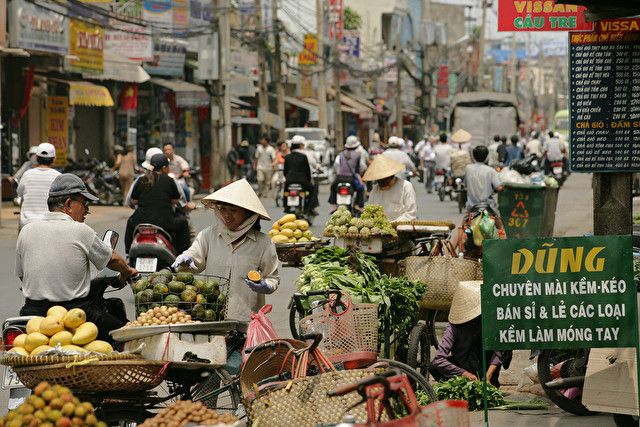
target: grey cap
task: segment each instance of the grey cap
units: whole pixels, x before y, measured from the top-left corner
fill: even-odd
[[[65,173],[57,176],[52,183],[49,192],[49,197],[71,196],[77,194],[81,195],[90,201],[95,202],[99,200],[99,198],[89,193],[82,179],[73,174]]]

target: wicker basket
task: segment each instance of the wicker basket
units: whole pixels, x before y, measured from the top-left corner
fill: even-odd
[[[291,243],[275,244],[278,258],[281,262],[287,266],[298,266],[302,265],[302,258],[303,258],[314,253],[319,249],[326,245],[330,242],[326,240],[324,241],[315,241],[299,243]]]
[[[22,383],[27,387],[33,389],[42,381],[47,381],[52,384],[56,384],[83,391],[103,392],[108,391],[129,392],[144,391],[155,387],[161,383],[165,377],[167,362],[162,362],[138,360],[120,360],[118,361],[97,361],[93,363],[75,362],[40,366],[14,367],[15,371]]]
[[[141,359],[141,355],[126,353],[100,354],[90,353],[79,355],[64,355],[60,354],[31,356],[25,356],[9,353],[5,353],[0,361],[0,364],[14,367],[35,366],[47,365],[64,363],[79,362],[88,359],[104,361],[127,360],[132,360]]]

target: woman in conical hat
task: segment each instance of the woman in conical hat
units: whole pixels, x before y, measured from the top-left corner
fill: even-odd
[[[277,289],[279,282],[278,260],[275,247],[268,236],[260,231],[259,219],[270,220],[269,215],[252,187],[244,178],[222,188],[202,200],[203,205],[215,212],[217,222],[199,233],[190,248],[177,257],[172,267],[223,277],[230,279],[228,294],[227,319],[248,320],[252,312],[257,312],[265,303],[265,294],[270,294]],[[254,282],[247,279],[248,271],[258,271],[261,275],[260,282]]]
[[[462,376],[472,380],[482,379],[482,356],[481,299],[480,291],[481,281],[464,281],[459,283],[458,287],[453,297],[448,319],[449,323],[441,339],[435,356],[429,369],[436,380],[451,378],[457,376]],[[487,351],[484,356],[487,360],[487,367],[486,376],[495,387],[501,386],[498,380],[501,367],[508,368],[511,357],[511,352],[497,352]]]
[[[394,160],[388,157],[384,153],[375,157],[367,169],[363,177],[363,181],[375,181],[367,204],[379,205],[383,206],[384,211],[390,222],[415,220],[417,216],[416,196],[415,191],[412,185],[409,181],[399,178],[395,175],[405,170],[405,166],[401,163]]]

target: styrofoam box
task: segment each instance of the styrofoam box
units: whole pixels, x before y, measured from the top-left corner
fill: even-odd
[[[335,245],[342,248],[351,247],[358,249],[364,253],[375,254],[382,252],[383,246],[382,239],[377,237],[373,238],[363,239],[365,238],[349,238],[337,237],[335,241]]]
[[[201,334],[167,332],[147,337],[128,341],[124,345],[124,351],[132,351],[136,349],[143,343],[142,356],[146,359],[151,360],[182,361],[184,354],[190,351],[199,358],[208,360],[215,365],[226,365],[227,353],[225,337],[220,335],[213,335]]]

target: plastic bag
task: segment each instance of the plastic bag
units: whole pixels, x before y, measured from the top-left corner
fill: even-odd
[[[472,231],[474,243],[477,247],[481,247],[484,239],[499,239],[498,231],[495,225],[495,221],[485,209],[482,213],[472,220],[470,227]]]
[[[247,336],[242,351],[242,359],[243,364],[249,356],[249,354],[245,353],[245,349],[253,347],[265,342],[279,338],[271,322],[266,315],[272,311],[272,304],[266,304],[256,313],[252,313],[247,332]]]

